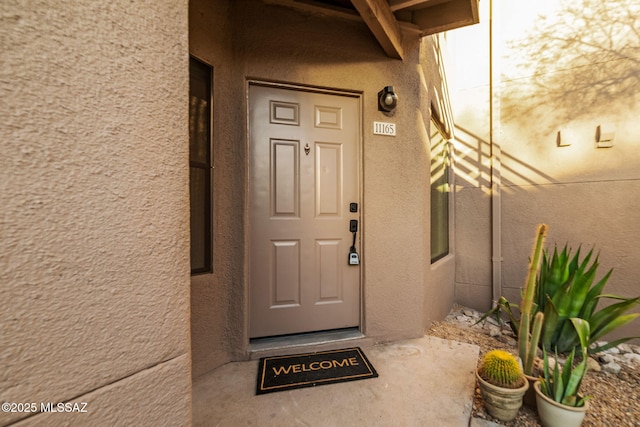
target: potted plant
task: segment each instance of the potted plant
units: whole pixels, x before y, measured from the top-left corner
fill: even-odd
[[[510,303],[502,296],[498,302],[495,308],[486,313],[479,321],[483,320],[490,315],[496,314],[500,321],[502,310],[509,318],[511,327],[518,338],[518,353],[522,366],[523,373],[529,384],[529,388],[524,396],[524,404],[535,409],[536,397],[532,386],[538,379],[536,365],[538,346],[542,331],[544,320],[544,314],[536,311],[536,306],[534,300],[536,293],[536,279],[543,252],[543,248],[548,226],[540,224],[537,229],[524,288],[522,292],[522,300],[519,308],[520,316],[519,321],[511,309]]]
[[[588,409],[588,397],[584,397],[579,393],[581,384],[587,369],[589,323],[583,319],[570,318],[579,338],[582,361],[574,367],[575,347],[571,352],[563,366],[556,362],[552,372],[549,367],[549,358],[547,352],[543,350],[544,365],[543,370],[544,377],[534,384],[534,389],[536,394],[537,410],[543,427],[579,427]]]
[[[483,358],[480,365],[476,371],[476,375],[484,404],[489,414],[499,420],[506,422],[514,419],[522,405],[522,398],[529,385],[515,356],[503,350],[491,350]]]

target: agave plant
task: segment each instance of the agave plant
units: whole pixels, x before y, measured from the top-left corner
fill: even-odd
[[[553,256],[549,259],[548,250],[544,252],[537,283],[535,300],[538,311],[546,314],[541,337],[542,347],[547,350],[554,348],[560,353],[568,352],[580,345],[580,339],[575,328],[569,319],[576,318],[585,320],[590,326],[587,351],[594,353],[613,347],[636,337],[623,338],[601,346],[595,346],[594,343],[610,332],[623,326],[634,320],[640,313],[624,314],[640,302],[640,297],[627,298],[602,292],[613,270],[609,270],[594,286],[598,265],[598,257],[590,264],[593,253],[593,248],[580,262],[580,247],[573,257],[571,251],[566,245],[561,252],[554,248]],[[597,305],[603,297],[621,301],[596,311]]]
[[[495,317],[498,322],[502,325],[503,323],[503,318],[506,317],[508,324],[514,335],[519,336],[519,326],[520,322],[518,316],[513,309],[519,310],[519,306],[511,303],[503,296],[501,296],[496,303],[494,307],[482,315],[476,323],[477,324],[484,321],[489,317]]]
[[[479,322],[494,314],[500,321],[505,316],[509,321],[509,325],[521,343],[521,326],[529,326],[529,332],[538,332],[530,329],[530,325],[521,325],[522,319],[530,319],[540,312],[545,313],[539,345],[546,350],[555,349],[560,353],[567,353],[579,346],[579,338],[569,318],[579,318],[589,322],[590,334],[588,340],[588,352],[592,354],[602,351],[638,337],[626,337],[599,346],[594,344],[602,337],[634,320],[640,313],[628,313],[628,311],[640,303],[640,297],[628,298],[611,294],[604,294],[603,290],[613,270],[609,270],[599,281],[594,284],[599,264],[597,255],[592,263],[593,248],[581,262],[579,247],[575,255],[571,256],[571,251],[566,244],[560,253],[556,247],[550,258],[548,250],[544,250],[538,274],[536,279],[535,296],[531,305],[527,301],[529,282],[523,292],[523,300],[520,306],[512,304],[505,297],[500,297],[495,307],[483,315]],[[619,301],[596,311],[599,302],[605,299]],[[515,314],[515,309],[526,310],[531,306],[531,314],[527,316]],[[525,374],[530,374],[525,367]]]
[[[582,407],[589,397],[580,396],[579,391],[582,381],[587,370],[587,346],[590,333],[589,323],[582,319],[575,318],[571,318],[570,323],[576,332],[579,339],[579,347],[581,348],[582,360],[578,365],[574,367],[575,348],[572,349],[563,367],[557,362],[552,371],[550,370],[547,352],[543,349],[543,356],[544,364],[543,373],[544,377],[540,379],[540,390],[547,396],[557,402],[567,406]],[[556,349],[556,361],[558,353]]]

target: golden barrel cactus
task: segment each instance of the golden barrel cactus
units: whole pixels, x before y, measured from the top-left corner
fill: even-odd
[[[507,388],[518,388],[522,386],[525,380],[520,365],[515,357],[507,351],[499,350],[492,350],[483,357],[481,366],[478,373],[486,381],[497,386]]]

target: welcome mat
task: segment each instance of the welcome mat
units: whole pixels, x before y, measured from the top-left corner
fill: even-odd
[[[262,394],[299,388],[379,377],[378,374],[359,347],[340,350],[301,354],[288,356],[266,357],[260,359],[258,373],[256,394]]]

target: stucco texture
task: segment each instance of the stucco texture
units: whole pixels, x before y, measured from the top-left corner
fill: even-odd
[[[443,280],[434,281],[429,265],[429,123],[431,103],[439,105],[437,96],[443,97],[437,67],[420,65],[422,59],[434,62],[433,46],[422,47],[419,38],[407,36],[404,45],[405,61],[388,59],[364,22],[252,1],[213,3],[201,0],[190,3],[190,52],[214,67],[214,144],[215,202],[214,273],[192,278],[192,301],[197,300],[192,311],[193,375],[200,375],[228,361],[248,358],[248,290],[250,285],[246,272],[248,246],[245,214],[247,163],[246,121],[248,80],[272,81],[355,92],[362,98],[362,154],[361,159],[363,304],[362,329],[368,337],[382,341],[420,336],[430,320],[449,310],[453,296],[453,273],[449,283]],[[394,114],[387,115],[377,110],[377,92],[387,85],[393,85],[401,101]],[[373,121],[396,122],[397,137],[373,135]]]
[[[88,1],[56,2],[3,2],[0,6],[0,81],[1,117],[0,195],[2,206],[0,220],[0,326],[0,402],[40,402],[89,401],[89,413],[74,418],[70,413],[28,418],[36,424],[62,423],[108,425],[125,401],[130,415],[135,400],[137,425],[153,425],[159,415],[157,401],[175,400],[163,421],[176,426],[190,421],[189,276],[189,238],[187,97],[188,93],[187,1],[115,1],[105,3]],[[0,414],[1,426],[31,414]]]

